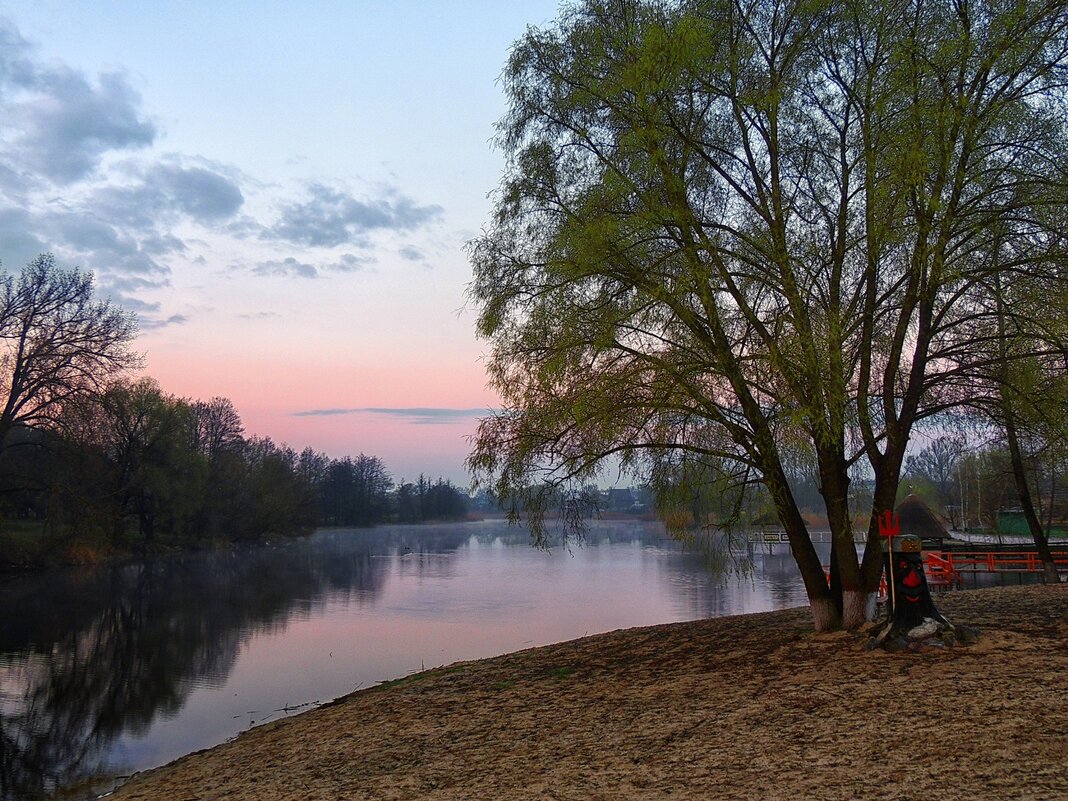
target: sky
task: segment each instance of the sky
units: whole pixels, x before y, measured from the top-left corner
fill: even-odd
[[[468,484],[463,464],[475,426],[498,402],[486,383],[484,356],[490,346],[474,334],[475,313],[464,297],[472,273],[463,247],[486,224],[505,160],[493,144],[495,125],[507,108],[499,78],[513,44],[530,25],[545,26],[557,16],[557,0],[282,2],[33,1],[0,3],[0,264],[14,273],[40,252],[53,252],[60,265],[93,271],[98,291],[138,315],[145,373],[171,394],[191,399],[230,398],[241,414],[247,432],[338,457],[363,453],[381,458],[396,482],[423,474]]]

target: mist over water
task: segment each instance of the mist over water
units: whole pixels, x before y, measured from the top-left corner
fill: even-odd
[[[705,557],[667,538],[659,524],[640,522],[594,522],[583,546],[532,549],[526,532],[498,521],[433,526],[394,526],[365,530],[324,530],[305,540],[179,556],[129,564],[5,576],[0,595],[0,799],[31,798],[66,788],[65,798],[91,798],[123,776],[227,740],[251,726],[299,712],[353,690],[443,664],[489,656],[616,629],[797,606],[806,602],[803,588],[786,546],[753,545],[734,553],[732,572],[712,574]]]

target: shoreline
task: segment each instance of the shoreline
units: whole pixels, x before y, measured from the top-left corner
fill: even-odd
[[[425,526],[458,525],[482,522],[491,518],[454,520],[429,520],[407,523],[382,523],[369,526],[355,526],[325,525],[286,534],[273,534],[238,540],[206,540],[185,544],[173,542],[159,543],[146,550],[126,549],[111,546],[103,547],[74,540],[58,546],[47,541],[48,535],[38,532],[28,535],[24,532],[0,532],[0,576],[40,573],[51,570],[119,566],[158,559],[175,558],[199,554],[258,547],[310,538],[320,531],[372,531],[390,526]],[[30,547],[12,545],[18,540],[42,539]],[[21,548],[24,557],[15,562],[10,556]],[[32,550],[29,558],[24,555]]]
[[[251,729],[229,742],[134,776],[108,798],[153,799],[415,798],[815,798],[826,799],[928,797],[959,799],[1068,797],[1068,587],[1034,585],[953,592],[938,597],[938,606],[952,622],[979,626],[983,633],[977,645],[902,655],[863,651],[866,635],[855,633],[812,634],[807,608],[623,630],[427,671],[346,695],[313,710]]]

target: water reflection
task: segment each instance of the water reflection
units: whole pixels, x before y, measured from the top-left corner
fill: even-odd
[[[327,538],[310,548],[297,544],[176,558],[101,569],[53,571],[44,576],[24,575],[7,576],[0,591],[0,678],[3,690],[0,724],[0,796],[17,799],[52,792],[103,770],[108,746],[120,733],[138,734],[147,730],[155,719],[175,715],[193,688],[223,686],[234,665],[242,643],[259,632],[279,632],[292,614],[313,615],[332,594],[363,604],[373,600],[387,579],[387,565],[370,557],[370,547],[345,548],[340,541]]]
[[[33,798],[75,787],[72,797],[90,797],[107,777],[159,764],[186,752],[217,743],[272,714],[415,669],[623,627],[792,606],[804,599],[789,552],[756,549],[748,573],[711,577],[701,556],[667,540],[657,525],[627,522],[594,525],[583,547],[532,550],[524,531],[495,523],[321,532],[307,541],[183,556],[123,566],[4,576],[0,592],[0,799]]]

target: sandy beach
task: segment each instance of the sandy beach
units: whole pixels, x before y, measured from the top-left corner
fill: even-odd
[[[866,651],[863,633],[813,634],[805,609],[619,631],[490,659],[447,666],[346,696],[324,707],[250,730],[235,740],[131,778],[111,799],[272,801],[276,799],[748,799],[1068,799],[1068,586],[1016,587],[950,593],[937,602],[950,621],[978,626],[983,634],[974,646],[901,654]]]

